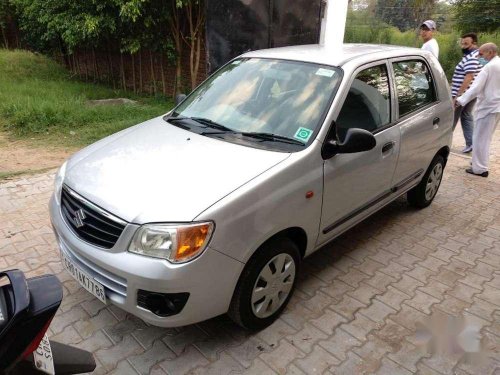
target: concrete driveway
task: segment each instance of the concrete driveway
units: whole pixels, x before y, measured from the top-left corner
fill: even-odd
[[[64,284],[64,300],[49,330],[51,339],[70,344],[92,351],[99,366],[94,373],[212,374],[310,374],[323,373],[346,374],[374,373],[385,374],[500,374],[500,131],[496,131],[493,147],[492,165],[489,178],[474,177],[463,173],[471,158],[455,151],[450,157],[442,186],[434,202],[429,208],[419,211],[409,208],[402,197],[306,260],[296,293],[282,317],[266,330],[251,334],[240,329],[224,316],[191,326],[169,329],[155,328],[113,306],[105,306],[80,287],[62,268],[48,218],[47,202],[52,191],[54,172],[0,182],[0,269],[20,268],[29,276],[54,272]],[[422,333],[416,335],[416,328],[428,318],[446,317],[445,322],[450,322],[453,316],[464,316],[468,327],[479,327],[483,357],[477,365],[459,350],[434,354],[421,344]],[[461,135],[457,129],[455,148],[460,149]]]

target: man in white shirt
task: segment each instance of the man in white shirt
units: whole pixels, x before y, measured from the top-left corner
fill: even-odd
[[[431,52],[437,59],[439,56],[439,46],[436,40],[434,39],[433,35],[436,30],[436,23],[432,20],[425,20],[420,27],[420,35],[424,43],[421,49]]]
[[[463,106],[477,97],[474,116],[476,123],[473,133],[473,144],[472,167],[466,170],[467,173],[484,177],[488,177],[489,152],[491,141],[495,130],[500,120],[500,59],[498,56],[498,47],[493,43],[485,43],[479,49],[479,62],[484,66],[481,71],[476,77],[469,89],[461,96],[456,99],[456,104]]]

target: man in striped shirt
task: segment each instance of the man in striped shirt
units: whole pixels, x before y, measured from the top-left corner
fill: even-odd
[[[461,39],[461,45],[464,56],[455,69],[452,80],[452,94],[454,106],[457,97],[465,93],[472,83],[475,77],[479,73],[481,66],[478,60],[478,46],[477,48],[478,39],[476,33],[469,33],[463,35]],[[460,119],[466,145],[462,152],[467,153],[471,152],[473,147],[472,141],[473,139],[473,133],[474,121],[472,112],[475,104],[475,99],[464,106],[456,106],[455,111],[453,130],[455,128],[459,119]]]

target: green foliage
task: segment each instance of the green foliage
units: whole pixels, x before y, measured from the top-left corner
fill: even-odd
[[[46,57],[28,52],[0,50],[0,119],[0,123],[11,133],[21,137],[35,137],[52,140],[68,145],[83,145],[91,143],[103,137],[166,112],[174,105],[171,101],[159,96],[155,98],[133,95],[128,92],[112,90],[104,86],[78,82],[71,80],[68,73],[65,69]],[[93,99],[113,98],[124,97],[139,101],[136,105],[90,106],[87,101]]]
[[[500,0],[455,0],[453,3],[453,13],[455,17],[455,25],[458,30],[463,33],[470,32],[484,32],[497,33],[500,29]]]
[[[403,31],[412,30],[418,28],[419,24],[430,17],[433,11],[436,0],[378,0],[375,9],[375,13],[378,19],[386,23],[396,27]]]

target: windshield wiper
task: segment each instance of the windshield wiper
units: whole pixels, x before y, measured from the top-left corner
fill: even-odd
[[[226,132],[235,132],[235,130],[229,128],[223,125],[217,123],[209,119],[206,118],[194,117],[189,118],[208,127]]]
[[[271,133],[259,132],[242,132],[241,134],[245,136],[263,140],[265,141],[269,141],[286,143],[304,146],[305,145],[304,143],[294,139],[279,135]]]

